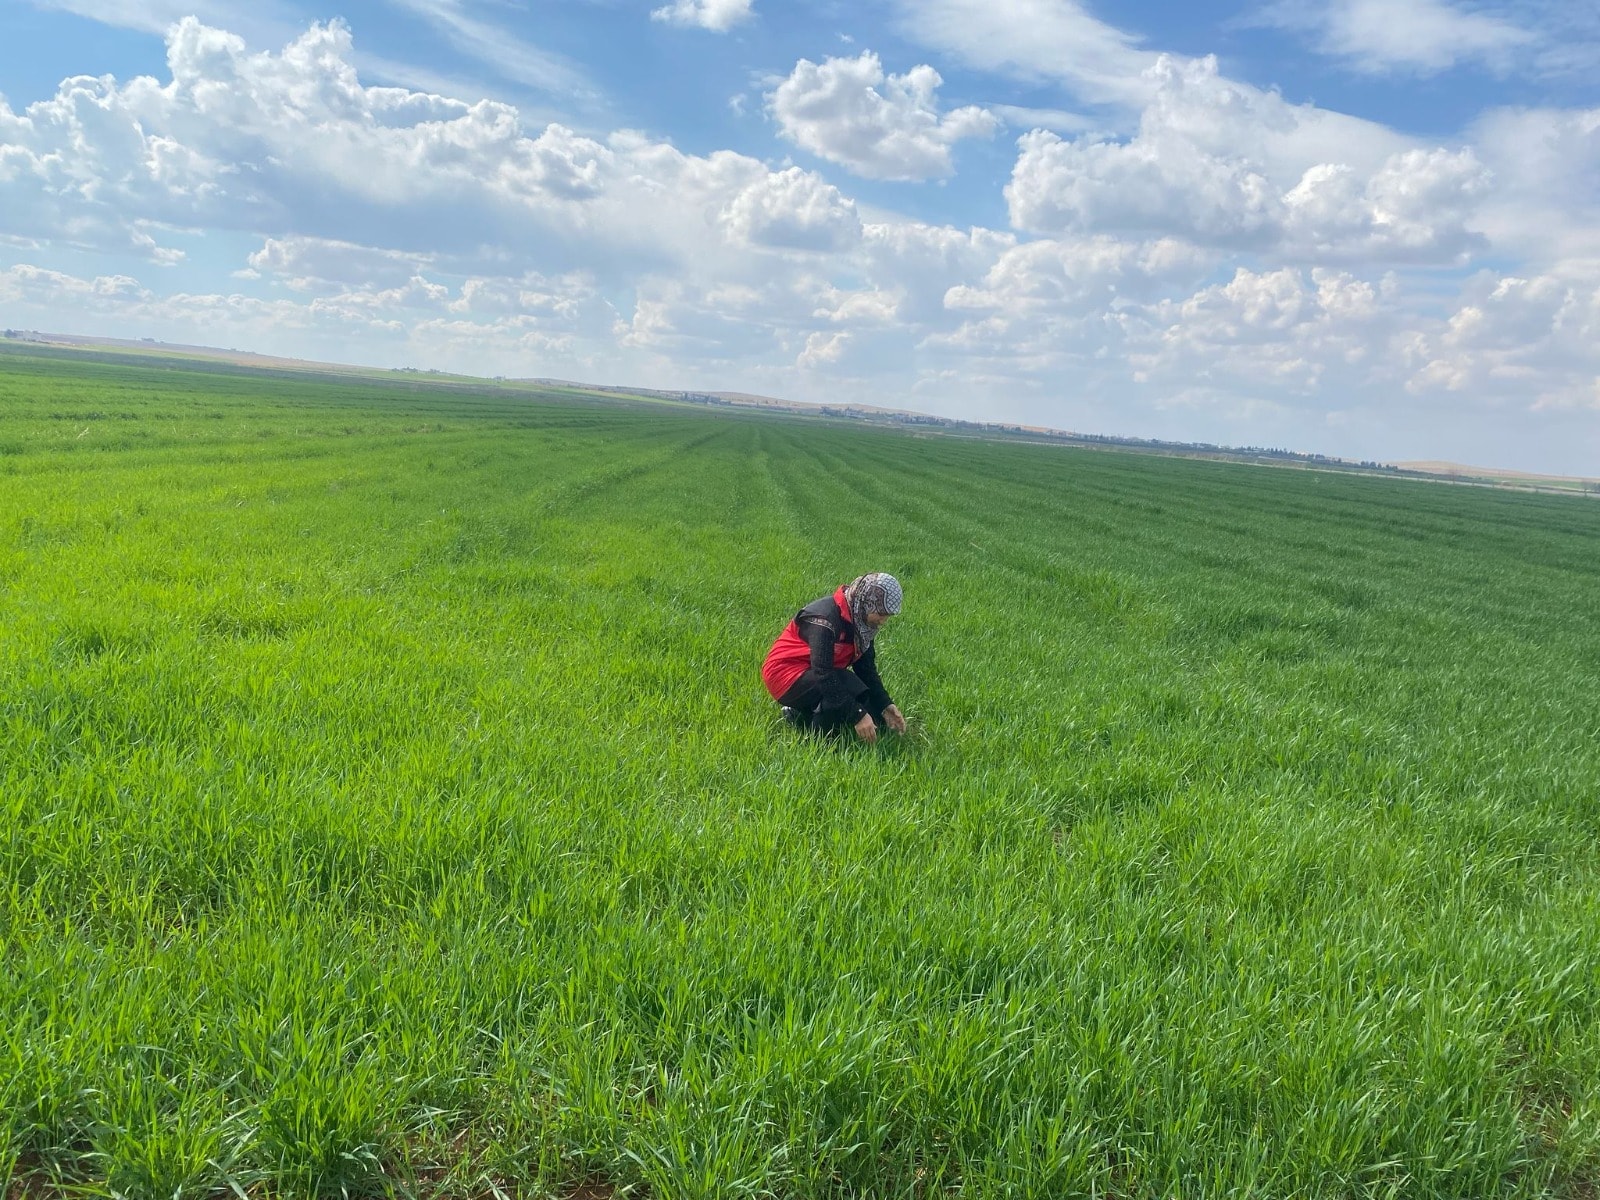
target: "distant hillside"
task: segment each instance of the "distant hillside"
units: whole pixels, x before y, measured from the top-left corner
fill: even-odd
[[[1591,484],[1600,485],[1600,478],[1591,477],[1548,475],[1498,468],[1473,466],[1444,461],[1429,460],[1401,462],[1394,465],[1404,470],[1431,475],[1452,476],[1474,479],[1489,479],[1552,484]]]

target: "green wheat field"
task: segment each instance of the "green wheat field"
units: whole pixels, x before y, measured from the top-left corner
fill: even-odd
[[[14,1197],[1117,1197],[1596,1197],[1600,1190],[1600,510],[1591,500],[940,436],[513,388],[294,375],[36,350],[0,353],[0,1191]],[[879,642],[883,673],[912,729],[875,747],[812,742],[787,731],[757,677],[764,650],[799,605],[872,568],[901,577],[906,609]]]

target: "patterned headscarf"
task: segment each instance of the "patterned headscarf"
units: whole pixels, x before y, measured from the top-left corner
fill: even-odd
[[[894,576],[881,572],[872,572],[859,577],[845,586],[845,598],[856,631],[855,635],[858,652],[864,655],[872,644],[876,631],[864,618],[870,613],[899,614],[903,598],[901,586]]]

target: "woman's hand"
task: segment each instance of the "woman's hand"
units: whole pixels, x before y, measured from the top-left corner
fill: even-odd
[[[890,704],[884,710],[885,719],[889,727],[894,733],[903,735],[907,728],[905,719],[896,705]]]
[[[863,741],[870,743],[875,742],[877,738],[877,727],[870,713],[865,713],[854,726],[857,736]]]

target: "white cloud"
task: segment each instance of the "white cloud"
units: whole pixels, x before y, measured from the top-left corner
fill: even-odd
[[[834,187],[813,174],[793,166],[775,174],[763,172],[733,198],[720,215],[721,222],[738,240],[752,245],[818,251],[842,249],[860,237],[861,225],[854,206]]]
[[[916,330],[947,321],[943,299],[949,288],[981,278],[1006,251],[1017,243],[1011,234],[978,227],[966,230],[908,221],[870,223],[864,226],[859,269],[863,275],[898,295],[898,310],[903,321]]]
[[[609,306],[604,303],[592,278],[581,272],[553,278],[530,272],[518,278],[469,278],[462,284],[457,297],[446,304],[452,313],[481,317],[517,317],[524,321],[556,322],[573,327],[585,327],[596,334],[609,324]]]
[[[1454,263],[1485,242],[1471,227],[1477,202],[1487,189],[1490,175],[1470,150],[1420,149],[1377,127],[1369,127],[1222,80],[1210,58],[1182,63],[1162,57],[1147,73],[1154,90],[1133,137],[1123,142],[1087,136],[1070,142],[1043,130],[1024,135],[1006,196],[1014,226],[1037,233],[1124,233],[1145,236],[1173,235],[1217,247],[1280,252],[1301,259],[1387,258],[1417,262]]]
[[[1470,281],[1456,310],[1442,326],[1423,330],[1407,340],[1406,353],[1413,370],[1407,387],[1418,395],[1441,391],[1488,401],[1509,402],[1538,411],[1600,408],[1600,268],[1591,267],[1568,277],[1543,274],[1524,277],[1485,272]]]
[[[950,146],[962,138],[991,136],[1000,125],[996,116],[982,108],[970,106],[939,115],[936,93],[943,80],[931,66],[919,64],[903,75],[886,75],[877,54],[868,51],[855,58],[830,58],[820,65],[801,58],[791,74],[767,95],[767,104],[784,137],[815,154],[871,179],[919,180],[952,174]]]
[[[141,0],[138,4],[123,0],[32,0],[40,7],[62,11],[110,26],[161,36],[185,17],[193,17],[207,24],[240,32],[254,41],[282,43],[304,27],[304,21],[293,6],[281,0]]]
[[[41,305],[65,301],[90,303],[145,298],[151,294],[134,279],[126,276],[102,276],[87,280],[29,264],[20,264],[0,272],[0,298],[10,303]]]
[[[1071,0],[897,0],[902,29],[912,40],[938,50],[971,67],[1017,75],[1033,81],[1062,81],[1076,94],[1096,103],[1141,104],[1148,90],[1141,77],[1156,55],[1136,47],[1137,39],[1091,16],[1084,6]]]
[[[1483,271],[1468,282],[1444,319],[1427,314],[1391,275],[1376,281],[1329,269],[1255,271],[1240,268],[1229,282],[1202,289],[1186,299],[1161,302],[1148,311],[1151,335],[1129,344],[1129,357],[1146,386],[1182,395],[1198,389],[1219,401],[1246,396],[1336,414],[1356,406],[1381,406],[1387,416],[1428,428],[1436,443],[1449,440],[1456,424],[1499,429],[1498,441],[1481,442],[1477,452],[1495,460],[1511,442],[1538,442],[1541,420],[1600,411],[1600,268],[1577,277],[1515,276]],[[1568,432],[1592,443],[1595,429],[1579,425]],[[1583,451],[1575,448],[1564,469],[1578,471]],[[1550,443],[1546,462],[1556,461],[1557,448]]]
[[[1085,140],[1069,143],[1048,132],[1031,132],[1018,141],[1021,152],[1006,190],[1013,225],[1032,232],[1084,232],[1102,230],[1142,234],[1172,232],[1219,244],[1251,244],[1262,240],[1261,233],[1277,222],[1277,198],[1270,182],[1247,160],[1222,158],[1205,153],[1189,140],[1162,130],[1149,130],[1129,143]]]
[[[581,70],[566,58],[529,43],[502,26],[490,24],[470,14],[459,0],[394,0],[401,6],[420,16],[440,31],[455,49],[489,66],[504,79],[570,98],[594,99],[595,90]]]
[[[651,19],[679,25],[696,27],[723,33],[753,16],[751,0],[675,0],[672,4],[652,10]]]
[[[406,254],[340,241],[295,235],[266,239],[260,249],[250,254],[247,260],[254,277],[264,275],[282,278],[298,288],[305,288],[318,283],[368,283],[391,286],[413,278],[431,262],[433,256]]]
[[[899,317],[899,298],[892,292],[875,288],[848,291],[829,286],[812,315],[835,324],[892,325]]]
[[[1060,133],[1079,134],[1093,129],[1096,124],[1084,115],[1059,109],[1029,107],[1003,104],[987,104],[987,108],[1010,126],[1024,130],[1045,129]]]
[[[1140,243],[1100,236],[1079,240],[1040,240],[1008,248],[988,271],[980,286],[957,285],[946,292],[945,306],[953,310],[999,310],[1011,314],[1107,310],[1119,301],[1156,299],[1172,287],[1192,286],[1214,266],[1216,257],[1180,240],[1168,239]]]
[[[1302,273],[1289,267],[1259,274],[1240,267],[1229,283],[1208,288],[1168,309],[1177,319],[1169,331],[1184,341],[1216,344],[1277,341],[1280,334],[1325,321],[1335,314],[1348,318],[1366,319],[1376,315],[1376,293],[1370,285],[1346,276],[1316,270],[1309,288]]]
[[[520,281],[469,279],[456,289],[417,275],[394,286],[333,287],[311,298],[268,299],[238,294],[159,294],[126,275],[83,278],[23,263],[0,271],[0,301],[21,315],[67,310],[73,314],[73,331],[127,335],[134,331],[176,341],[241,343],[272,352],[301,355],[317,351],[336,361],[350,361],[353,349],[369,361],[406,361],[425,351],[432,363],[472,370],[526,370],[528,353],[571,359],[609,333],[615,315],[582,276],[552,279],[530,276]]]
[[[1304,0],[1288,0],[1264,11],[1262,23],[1306,31],[1315,36],[1320,53],[1343,60],[1356,70],[1372,74],[1406,72],[1428,76],[1472,61],[1503,70],[1515,54],[1537,42],[1535,34],[1510,20],[1457,7],[1440,0],[1336,0],[1308,3]]]
[[[1390,154],[1414,147],[1413,141],[1380,124],[1309,105],[1290,105],[1276,90],[1265,90],[1221,75],[1214,57],[1193,58],[1141,47],[1138,38],[1097,19],[1075,0],[898,0],[901,27],[913,39],[967,65],[1029,83],[1051,82],[1062,85],[1070,95],[1099,108],[1098,124],[1118,134],[1160,129],[1216,163],[1243,161],[1287,190],[1309,166],[1324,162],[1346,164],[1360,172],[1376,171]],[[1053,119],[1031,120],[1023,108],[1006,114],[1020,125],[1069,133],[1085,133],[1091,123],[1069,111],[1041,110]]]
[[[1394,335],[1393,316],[1382,287],[1343,272],[1315,269],[1308,275],[1291,267],[1257,273],[1240,267],[1229,282],[1208,287],[1183,300],[1161,302],[1149,311],[1150,333],[1129,355],[1140,381],[1173,395],[1250,398],[1279,405],[1298,403],[1325,410],[1346,406],[1356,381],[1383,375],[1385,348]]]
[[[1580,110],[1520,109],[1492,111],[1473,129],[1478,152],[1494,174],[1494,187],[1482,206],[1482,226],[1496,247],[1547,264],[1600,260],[1600,107]]]
[[[1296,186],[1284,194],[1283,241],[1285,249],[1299,257],[1383,259],[1392,262],[1453,262],[1486,245],[1486,238],[1468,227],[1476,218],[1477,202],[1489,189],[1490,175],[1471,150],[1434,150],[1413,149],[1392,155],[1378,171],[1363,181],[1344,164],[1320,164],[1308,169]]]
[[[921,345],[929,355],[942,356],[952,369],[998,379],[1010,377],[1012,387],[1033,386],[1050,379],[1071,378],[1073,393],[1084,396],[1126,394],[1134,376],[1127,359],[1152,332],[1152,307],[1172,295],[1184,295],[1206,276],[1216,256],[1171,238],[1137,243],[1100,235],[1091,238],[1036,241],[1016,245],[1003,251],[978,283],[953,286],[944,294],[944,307],[959,324],[931,332]]]
[[[815,369],[833,366],[839,363],[850,343],[850,335],[844,332],[818,333],[810,334],[796,364],[803,369]]]
[[[761,289],[745,286],[707,285],[689,281],[656,277],[640,281],[632,319],[617,322],[617,343],[626,348],[649,352],[665,360],[693,358],[718,362],[771,354],[781,346],[780,323],[765,318],[771,311],[771,299]]]
[[[852,204],[814,174],[793,168],[774,173],[756,160],[726,151],[701,158],[624,131],[599,142],[554,124],[530,136],[514,108],[487,100],[471,104],[402,89],[363,86],[353,69],[350,33],[343,25],[314,26],[278,54],[251,53],[240,38],[186,19],[171,32],[168,56],[173,82],[77,78],[19,115],[0,102],[0,205],[8,235],[171,256],[157,241],[163,227],[215,228],[381,247],[402,254],[464,259],[529,254],[543,270],[595,266],[630,272],[669,262],[717,260],[758,270],[744,250],[840,249],[860,233]]]
[[[1413,147],[1414,141],[1380,124],[1308,105],[1291,104],[1275,92],[1264,91],[1221,75],[1214,57],[1194,59],[1153,55],[1141,77],[1142,103],[1138,113],[1137,132],[1142,136],[1162,135],[1182,140],[1211,158],[1249,160],[1263,175],[1279,181],[1296,179],[1310,165],[1320,162],[1344,162],[1361,171],[1375,171],[1390,154]]]

